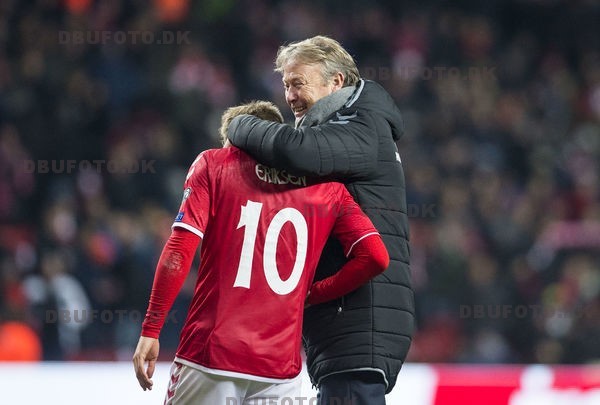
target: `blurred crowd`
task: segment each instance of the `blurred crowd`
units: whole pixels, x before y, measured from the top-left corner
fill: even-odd
[[[600,177],[600,6],[593,0],[393,1],[358,2],[266,0],[239,1],[139,0],[3,0],[0,4],[0,359],[131,359],[152,283],[155,265],[179,205],[186,169],[200,151],[219,146],[217,130],[221,113],[228,106],[253,99],[272,99],[292,122],[279,75],[272,70],[278,46],[321,33],[339,40],[354,56],[364,78],[378,81],[391,93],[405,116],[406,132],[398,144],[405,169],[411,225],[411,249],[418,327],[408,360],[416,362],[583,363],[600,360]],[[161,355],[170,361],[195,281],[193,269],[161,334]]]

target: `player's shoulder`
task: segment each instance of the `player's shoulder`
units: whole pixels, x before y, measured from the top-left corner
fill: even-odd
[[[242,154],[240,149],[233,147],[224,147],[226,148],[212,149],[208,149],[203,151],[198,154],[194,162],[194,164],[202,160],[203,160],[207,163],[217,164],[226,162],[233,159],[238,160]]]
[[[214,160],[216,156],[218,158],[219,155],[222,150],[223,149],[208,149],[203,151],[198,154],[196,160],[200,160],[203,159],[208,161],[209,160]]]
[[[189,167],[185,180],[187,182],[192,181],[202,175],[208,171],[210,167],[214,165],[212,162],[216,153],[220,149],[209,149],[203,151],[199,153]]]
[[[240,160],[245,158],[249,156],[240,149],[233,146],[216,149],[210,149],[203,152],[205,154],[208,161],[223,163],[234,160]]]

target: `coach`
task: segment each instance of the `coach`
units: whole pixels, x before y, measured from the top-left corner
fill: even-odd
[[[361,79],[354,60],[337,41],[323,36],[318,36],[284,46],[278,50],[275,70],[281,73],[287,102],[296,117],[296,127],[265,121],[246,115],[233,119],[228,134],[231,142],[267,165],[280,168],[296,175],[312,175],[343,182],[381,234],[390,256],[390,265],[385,272],[361,288],[337,301],[306,308],[303,332],[309,374],[313,383],[319,388],[319,405],[328,405],[336,402],[371,405],[385,404],[385,394],[392,390],[408,351],[414,328],[414,302],[409,269],[409,236],[404,176],[400,157],[395,143],[403,133],[403,122],[399,111],[389,94],[377,83]],[[323,252],[316,275],[318,280],[336,272],[347,260],[339,243],[331,239]]]

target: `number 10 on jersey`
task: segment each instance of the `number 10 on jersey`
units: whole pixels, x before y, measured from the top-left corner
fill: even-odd
[[[307,222],[301,212],[294,208],[287,207],[277,212],[267,227],[264,245],[263,258],[263,269],[266,280],[270,288],[279,295],[287,295],[295,289],[300,281],[306,260],[308,235]],[[237,287],[250,288],[253,259],[255,250],[255,245],[260,217],[264,204],[248,200],[246,204],[241,206],[240,220],[237,229],[244,227],[244,236],[237,274],[233,286]],[[292,271],[287,280],[282,280],[277,267],[276,256],[279,236],[283,227],[287,222],[291,223],[296,233],[296,255]]]

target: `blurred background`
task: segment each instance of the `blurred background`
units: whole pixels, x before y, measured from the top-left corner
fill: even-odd
[[[417,308],[417,332],[407,361],[434,363],[516,363],[581,364],[600,360],[600,5],[596,0],[388,1],[361,1],[217,0],[113,0],[2,0],[0,7],[0,360],[130,360],[137,340],[157,260],[181,200],[182,184],[188,167],[200,151],[219,146],[217,128],[224,108],[251,99],[273,100],[292,122],[279,75],[272,68],[279,45],[323,33],[336,39],[354,56],[364,78],[378,81],[393,95],[406,120],[406,134],[398,144],[407,178],[413,277]],[[195,280],[193,269],[161,336],[161,359],[171,361]]]

